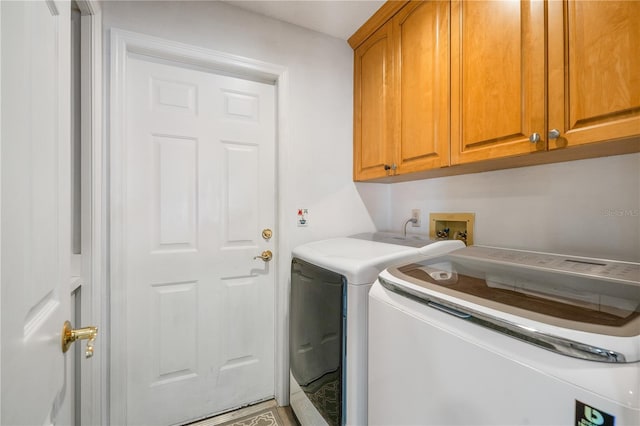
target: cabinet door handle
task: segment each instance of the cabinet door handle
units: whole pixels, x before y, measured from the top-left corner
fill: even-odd
[[[558,139],[560,136],[560,131],[556,129],[551,129],[548,134],[548,138],[551,139]]]
[[[540,139],[540,134],[536,132],[535,132],[530,135],[529,140],[532,143],[537,143],[539,142],[541,138]]]

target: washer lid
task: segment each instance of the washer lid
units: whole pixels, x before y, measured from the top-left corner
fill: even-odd
[[[531,331],[600,348],[613,349],[617,347],[627,360],[640,361],[640,264],[543,253],[474,246],[454,251],[445,256],[391,268],[380,279],[386,288],[414,299],[423,299],[454,308],[447,313],[466,312],[462,317],[482,317],[483,322],[495,318],[516,325],[516,329]]]
[[[416,234],[402,235],[397,233],[381,231],[379,232],[354,234],[349,236],[349,238],[353,238],[398,245],[420,248],[435,242],[426,236]]]
[[[372,284],[380,272],[391,265],[422,260],[439,256],[465,246],[464,243],[456,240],[444,241],[421,240],[425,243],[420,246],[408,246],[376,241],[380,239],[380,233],[374,234],[361,234],[351,237],[329,239],[313,242],[296,247],[292,253],[293,257],[303,260],[325,269],[336,272],[346,277],[349,285],[359,285]],[[382,239],[387,240],[395,234],[383,233]],[[407,237],[411,244],[415,244],[416,238]],[[370,240],[368,235],[373,235]]]
[[[410,261],[413,257],[418,256],[418,248],[345,237],[316,241],[296,247],[292,252],[293,258],[299,258],[322,268],[336,272],[346,277],[349,285],[360,285],[373,283],[380,272],[390,265]]]

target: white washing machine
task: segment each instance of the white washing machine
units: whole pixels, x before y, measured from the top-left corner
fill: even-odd
[[[454,251],[442,257],[391,268],[381,273],[369,295],[369,389],[368,420],[371,425],[526,425],[640,426],[640,264],[553,254],[473,246]]]
[[[369,290],[380,272],[385,268],[393,264],[429,258],[465,246],[461,241],[434,242],[414,236],[406,237],[388,233],[374,233],[324,240],[305,244],[294,249],[291,273],[290,325],[291,405],[297,417],[303,425],[367,425],[367,303]]]

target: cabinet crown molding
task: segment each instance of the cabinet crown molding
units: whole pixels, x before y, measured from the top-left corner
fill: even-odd
[[[389,0],[384,4],[347,40],[352,49],[356,49],[360,45],[372,34],[390,19],[403,7],[410,2],[407,0]]]

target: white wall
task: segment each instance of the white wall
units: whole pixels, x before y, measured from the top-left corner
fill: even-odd
[[[474,239],[476,244],[547,251],[640,262],[640,153],[609,157],[433,179],[390,185],[390,227],[397,230],[410,215],[412,208],[420,208],[422,212],[422,228],[408,228],[409,232],[428,232],[428,212],[472,212],[476,214]]]
[[[278,203],[283,226],[272,225],[280,242],[275,253],[278,269],[276,344],[278,369],[283,373],[276,380],[276,395],[280,403],[288,402],[288,370],[287,333],[288,281],[291,249],[297,245],[313,240],[375,230],[374,220],[386,221],[387,209],[371,215],[363,199],[370,205],[385,204],[377,199],[388,197],[388,186],[363,192],[362,198],[352,180],[352,131],[353,53],[347,42],[251,13],[224,3],[211,1],[180,2],[168,1],[102,1],[105,48],[104,56],[107,103],[109,90],[110,30],[116,28],[149,35],[286,67],[288,78],[288,93],[285,97],[286,110],[280,113],[286,120],[286,137],[278,146],[280,161],[277,168],[282,182],[278,189]],[[297,228],[297,208],[308,208],[310,224],[307,228]]]
[[[476,243],[511,247],[520,247],[640,261],[640,174],[640,155],[636,154],[434,179],[390,185],[352,182],[352,51],[346,42],[295,26],[248,12],[221,2],[127,1],[102,2],[104,28],[106,32],[105,64],[109,64],[108,30],[113,27],[139,32],[285,66],[290,72],[288,145],[280,147],[285,156],[279,172],[288,179],[280,189],[280,206],[289,228],[284,230],[289,248],[311,240],[377,229],[399,229],[414,207],[422,209],[423,226],[408,231],[428,233],[428,212],[459,211],[476,213]],[[309,228],[296,228],[295,223],[297,208],[309,208]]]
[[[261,16],[221,2],[127,1],[102,2],[106,44],[110,28],[124,29],[288,67],[290,93],[288,117],[289,146],[280,147],[287,157],[279,169],[288,180],[280,190],[282,213],[291,225],[288,234],[290,247],[312,240],[373,230],[374,224],[352,180],[352,104],[353,52],[346,42],[289,24]],[[310,224],[307,228],[298,228],[295,224],[297,208],[308,208]],[[109,64],[109,49],[107,44],[105,62]]]
[[[287,142],[279,147],[282,162],[278,165],[279,174],[285,179],[279,189],[279,204],[286,229],[275,229],[285,239],[282,252],[276,254],[281,277],[287,277],[290,248],[308,241],[380,229],[399,229],[414,207],[422,209],[423,228],[409,228],[410,232],[428,232],[428,213],[448,211],[476,212],[476,243],[527,248],[640,261],[640,181],[640,154],[442,178],[391,185],[352,182],[352,105],[353,53],[346,42],[242,10],[221,2],[127,1],[102,1],[105,38],[105,83],[109,81],[109,29],[116,28],[137,32],[288,67],[289,79]],[[310,226],[299,229],[295,224],[297,208],[310,209]],[[288,288],[282,279],[279,284]]]

